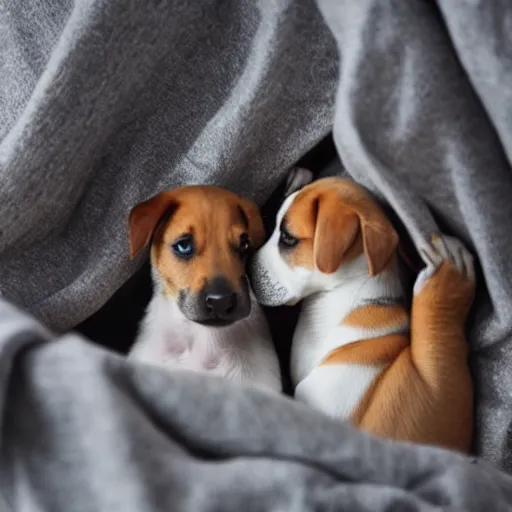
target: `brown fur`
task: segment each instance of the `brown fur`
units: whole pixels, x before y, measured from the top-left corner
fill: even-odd
[[[337,178],[328,178],[310,184],[300,191],[287,212],[283,220],[290,233],[301,240],[297,246],[285,252],[283,256],[289,265],[310,268],[317,267],[322,273],[332,273],[341,265],[360,255],[363,249],[367,257],[370,276],[376,275],[388,265],[394,256],[398,241],[398,235],[377,204],[362,187],[349,180]]]
[[[352,343],[335,350],[327,356],[322,365],[342,364],[387,365],[370,387],[354,412],[351,419],[356,426],[375,435],[402,441],[439,445],[466,452],[470,449],[473,424],[473,387],[467,359],[468,351],[464,330],[465,324],[474,296],[474,283],[460,273],[451,262],[444,262],[429,280],[419,294],[414,298],[410,318],[410,335],[394,334]],[[290,233],[301,239],[300,243],[284,255],[290,265],[317,266],[322,272],[333,272],[343,263],[365,252],[370,275],[377,275],[393,261],[398,241],[398,236],[383,212],[364,189],[350,181],[332,177],[312,183],[300,192],[286,214],[284,221]],[[370,328],[406,326],[408,320],[406,310],[397,307],[365,306],[352,311],[342,322],[346,325]]]
[[[352,422],[357,426],[375,435],[405,441],[427,444],[434,444],[466,452],[470,450],[473,421],[473,388],[468,362],[468,350],[464,332],[464,326],[473,298],[473,285],[453,267],[450,262],[443,264],[412,303],[410,346],[405,335],[390,335],[350,344],[332,352],[322,364],[357,364],[370,365],[389,364],[388,368],[380,374],[362,399],[352,417]]]
[[[196,293],[202,288],[206,281],[218,275],[223,275],[228,279],[235,291],[239,289],[241,279],[245,272],[244,263],[235,249],[239,245],[241,233],[248,233],[253,249],[257,248],[264,242],[264,230],[258,207],[252,202],[241,198],[226,190],[214,187],[200,186],[191,186],[163,192],[151,199],[140,204],[133,209],[129,218],[130,248],[131,256],[135,257],[149,242],[153,235],[151,255],[152,263],[158,270],[165,282],[165,293],[175,296],[184,288]],[[196,248],[196,256],[188,261],[177,258],[171,250],[171,245],[184,234],[193,234]],[[166,222],[165,211],[171,211],[170,217]]]
[[[404,334],[391,334],[380,337],[371,338],[354,343],[350,343],[332,351],[322,363],[322,365],[343,364],[376,365],[387,364],[393,361],[400,353],[405,348],[409,345],[408,335]]]
[[[376,304],[359,307],[350,312],[343,320],[342,324],[352,327],[363,327],[369,329],[388,328],[393,327],[397,328],[402,326],[405,327],[408,325],[409,315],[405,308],[399,305],[378,305]]]

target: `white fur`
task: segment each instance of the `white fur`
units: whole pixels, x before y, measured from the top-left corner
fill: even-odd
[[[149,305],[138,338],[127,357],[172,370],[178,368],[207,373],[227,378],[235,383],[249,385],[281,393],[282,389],[279,365],[265,318],[254,296],[251,293],[251,311],[248,317],[229,326],[220,328],[203,326],[188,319],[180,310],[175,300],[166,296],[162,293],[158,278],[154,271],[155,293]]]
[[[372,279],[366,269],[366,276],[361,278],[358,268],[367,268],[366,258],[362,255],[346,268],[346,276],[342,279],[338,279],[338,286],[330,290],[313,294],[304,299],[298,323],[294,333],[291,356],[291,373],[293,381],[297,383],[303,379],[332,351],[344,345],[372,337],[381,336],[390,332],[389,328],[384,330],[351,328],[340,325],[342,321],[350,312],[358,307],[365,301],[384,297],[400,299],[403,292],[400,280],[392,267]]]
[[[452,261],[459,272],[474,283],[476,279],[473,257],[460,240],[452,237],[444,236],[442,237],[433,235],[430,246],[422,248],[421,252],[425,261],[427,261],[427,265],[419,274],[414,287],[414,295],[418,295],[421,291],[428,280],[437,270],[443,262],[448,260]]]
[[[291,356],[291,375],[296,388],[295,398],[305,401],[313,407],[339,419],[349,418],[374,380],[386,366],[345,365],[339,364],[319,366],[332,351],[342,346],[362,340],[382,336],[393,332],[393,328],[374,329],[354,328],[341,325],[343,318],[366,301],[381,298],[400,298],[402,294],[402,286],[397,274],[392,267],[372,279],[366,270],[366,278],[361,278],[356,271],[353,275],[348,271],[344,280],[338,280],[338,286],[328,291],[315,293],[304,299],[298,323],[293,338]],[[367,265],[366,259],[363,255],[352,263],[352,266]]]
[[[295,390],[295,398],[328,415],[340,419],[349,419],[375,378],[384,370],[384,365],[374,366],[352,365],[330,365],[328,366],[315,368],[304,379],[300,381]]]
[[[370,277],[366,256],[362,254],[351,262],[341,265],[333,274],[323,274],[319,270],[288,266],[279,251],[280,223],[296,196],[297,192],[287,198],[278,212],[276,228],[270,239],[257,253],[253,263],[253,274],[256,280],[264,278],[268,283],[254,282],[260,302],[271,305],[294,304],[303,299],[301,313],[294,333],[291,352],[291,377],[296,388],[295,397],[337,418],[348,418],[376,376],[383,370],[383,366],[334,365],[318,366],[333,350],[347,344],[396,332],[394,328],[378,329],[351,328],[340,325],[349,313],[366,302],[383,298],[400,300],[404,295],[396,261],[377,276]]]

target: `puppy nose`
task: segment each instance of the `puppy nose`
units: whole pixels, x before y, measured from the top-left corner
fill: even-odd
[[[224,317],[230,314],[234,309],[236,305],[236,297],[235,293],[231,292],[217,293],[213,292],[206,295],[205,300],[207,309],[217,317]]]
[[[199,297],[200,302],[199,305],[201,314],[203,318],[200,322],[212,325],[229,325],[248,316],[251,310],[251,299],[249,293],[248,283],[246,278],[241,279],[238,288],[225,277],[221,275],[215,277],[209,281]]]

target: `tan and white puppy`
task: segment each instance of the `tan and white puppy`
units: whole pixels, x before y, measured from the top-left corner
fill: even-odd
[[[236,382],[280,392],[282,387],[279,364],[265,318],[249,286],[245,266],[248,255],[264,241],[264,229],[257,205],[223,189],[205,186],[190,186],[164,192],[136,206],[131,212],[129,218],[130,253],[133,259],[146,245],[151,244],[151,258],[154,293],[150,302],[137,339],[128,357],[171,369],[182,368],[222,376]]]
[[[398,440],[434,444],[465,451],[470,449],[473,419],[473,396],[465,332],[465,322],[473,300],[475,281],[472,257],[460,242],[452,238],[433,236],[431,254],[425,255],[431,263],[420,274],[415,285],[412,312],[408,311],[398,270],[396,252],[398,237],[392,225],[374,199],[360,186],[347,179],[327,178],[312,183],[288,196],[278,213],[276,228],[269,241],[257,252],[252,265],[253,286],[259,302],[272,306],[303,302],[292,345],[291,372],[296,398],[333,417],[352,421],[355,425],[373,434]]]

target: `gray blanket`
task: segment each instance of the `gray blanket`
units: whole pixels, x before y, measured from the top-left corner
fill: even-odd
[[[478,257],[481,267],[478,295],[469,332],[477,394],[476,452],[498,466],[512,470],[512,270],[511,266],[512,162],[512,6],[508,0],[453,1],[331,0],[198,0],[191,2],[164,0],[2,0],[0,10],[0,294],[57,331],[66,331],[98,309],[141,263],[128,260],[125,219],[131,206],[162,188],[188,183],[216,183],[263,203],[294,162],[332,129],[346,171],[393,205],[420,250],[438,225],[463,239]],[[331,499],[340,504],[358,503],[361,510],[377,496],[395,496],[387,486],[403,489],[403,496],[419,497],[415,486],[400,478],[402,466],[414,482],[431,481],[431,491],[425,499],[468,500],[478,478],[490,493],[498,478],[473,466],[451,464],[453,454],[375,443],[284,402],[244,394],[212,382],[181,376],[165,377],[147,368],[127,369],[115,358],[69,338],[54,346],[27,349],[12,374],[8,372],[17,344],[35,342],[35,332],[3,303],[1,325],[0,394],[3,398],[2,451],[9,440],[9,457],[1,460],[0,484],[16,502],[23,494],[27,510],[99,510],[123,492],[148,498],[150,505],[132,510],[161,510],[161,475],[169,486],[182,486],[184,476],[159,452],[186,459],[206,487],[191,509],[229,509],[229,500],[252,490],[256,510],[275,498],[303,500],[316,493],[330,500],[328,479],[341,477],[333,468],[343,466],[343,478],[359,484]],[[186,437],[200,438],[207,412],[197,412],[198,395],[222,411],[205,448],[192,448]],[[291,446],[298,458],[310,450],[309,473],[299,466],[274,463]],[[257,470],[251,465],[257,443],[270,458]],[[332,457],[328,476],[320,476],[322,453]],[[167,403],[165,389],[181,402],[179,411]],[[36,501],[49,490],[59,506]],[[294,495],[282,481],[302,481]],[[277,409],[286,417],[277,426],[273,421]],[[214,484],[205,468],[210,468],[220,483]],[[53,475],[68,472],[73,482]],[[184,490],[182,509],[191,503]],[[376,467],[386,483],[373,477]],[[258,480],[267,491],[256,493]],[[79,494],[80,482],[90,494]],[[122,432],[116,444],[112,431]],[[121,464],[135,457],[137,465]],[[106,484],[112,478],[123,488]]]
[[[130,364],[125,358],[96,348],[73,334],[54,339],[37,324],[5,304],[0,306],[0,320],[5,340],[0,349],[0,433],[0,510],[19,512],[133,512],[348,511],[352,512],[452,510],[506,512],[512,506],[512,478],[484,462],[437,449],[379,441],[320,415],[288,399],[237,388],[218,378],[198,377],[188,372],[169,374],[165,370]]]

